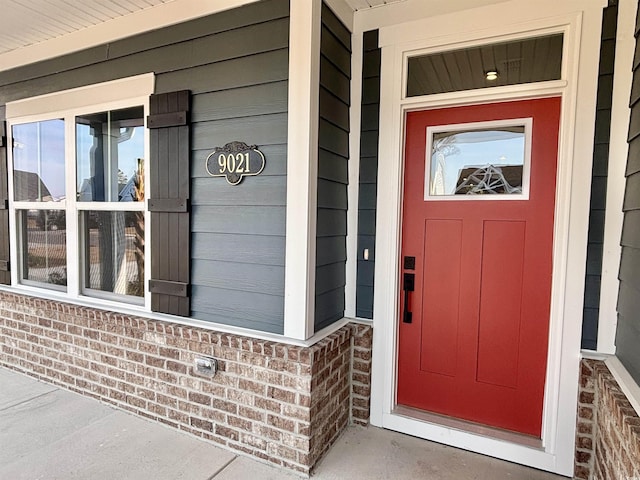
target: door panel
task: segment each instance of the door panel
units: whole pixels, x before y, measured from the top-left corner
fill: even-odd
[[[524,249],[525,221],[484,221],[482,267],[477,368],[476,381],[513,388],[517,387],[517,372],[521,315],[522,285]]]
[[[456,374],[457,363],[458,311],[461,275],[460,252],[462,241],[462,222],[458,220],[426,220],[425,225],[425,255],[429,268],[424,275],[425,281],[422,317],[428,319],[430,315],[440,318],[439,322],[422,321],[422,335],[424,347],[421,351],[421,370],[428,372],[452,376]]]
[[[415,257],[415,291],[401,298],[401,308],[413,312],[411,323],[399,322],[398,404],[540,437],[547,350],[551,284],[555,190],[560,103],[560,98],[541,99],[411,112],[407,113],[402,240],[402,255]],[[442,168],[448,159],[440,160],[439,171],[434,167],[430,174],[438,176],[431,191],[452,191],[451,180],[443,178],[451,170],[459,172],[452,188],[461,194],[435,199],[425,194],[425,166],[435,154],[435,141],[427,143],[427,128],[455,143],[447,131],[461,125],[468,129],[471,123],[532,118],[531,149],[528,197],[509,187],[513,175],[523,177],[524,167],[498,161],[487,161],[481,165],[475,160]],[[517,193],[508,199],[489,190],[479,188],[478,179],[483,181],[482,185],[500,184],[498,192]],[[499,127],[498,136],[509,136],[515,129]],[[447,145],[448,151],[464,150],[463,145]]]

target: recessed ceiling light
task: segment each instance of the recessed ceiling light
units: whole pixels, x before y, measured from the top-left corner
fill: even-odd
[[[494,70],[490,70],[492,71],[487,71],[485,75],[486,76],[486,80],[492,81],[497,79],[498,77],[498,72]]]

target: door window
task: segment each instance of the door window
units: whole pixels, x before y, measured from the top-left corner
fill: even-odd
[[[425,200],[495,199],[528,199],[531,119],[516,119],[506,121],[427,127],[427,135],[425,181]]]

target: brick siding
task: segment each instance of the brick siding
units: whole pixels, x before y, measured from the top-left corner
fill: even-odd
[[[640,419],[603,361],[584,359],[581,364],[574,478],[582,480],[640,480]]]
[[[351,395],[351,404],[352,423],[364,426],[369,425],[371,390],[371,375],[372,341],[373,331],[371,326],[363,324],[356,324],[353,340]]]
[[[367,423],[370,385],[371,329],[369,325],[349,324],[309,348],[231,334],[8,293],[0,293],[0,364],[62,387],[95,398],[119,408],[192,434],[227,448],[307,475],[352,418],[359,424]],[[212,379],[194,375],[192,365],[197,354],[218,358],[218,372]]]
[[[591,360],[582,360],[580,367],[580,376],[579,395],[577,411],[576,452],[575,459],[574,478],[584,480],[590,480],[593,469],[594,461],[595,431],[595,400],[596,382],[594,370],[595,362]]]

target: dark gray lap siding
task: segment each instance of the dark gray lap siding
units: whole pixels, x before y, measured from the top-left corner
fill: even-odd
[[[616,31],[618,6],[612,5],[604,9],[603,14],[597,104],[591,194],[589,231],[585,285],[585,298],[583,311],[582,348],[596,350],[597,346],[598,323],[604,235],[604,226],[610,133]]]
[[[0,73],[0,105],[18,99],[149,72],[156,73],[156,93],[190,89],[192,95],[191,183],[192,274],[191,317],[199,319],[283,334],[285,229],[289,4],[288,0],[267,0],[54,59]],[[260,176],[245,178],[239,186],[229,186],[223,178],[212,178],[206,174],[205,157],[216,147],[235,140],[258,146],[266,157],[266,168]]]
[[[631,94],[631,117],[629,129],[629,149],[626,173],[627,182],[623,207],[624,213],[624,219],[622,237],[622,255],[619,275],[620,285],[618,300],[618,319],[616,341],[616,354],[636,381],[640,384],[640,37],[640,12],[636,25],[636,52],[633,68],[633,86]]]
[[[319,154],[318,163],[316,281],[315,331],[320,330],[344,316],[345,300],[345,283],[348,165],[349,149],[349,118],[351,63],[351,34],[330,9],[323,3],[322,16],[320,81],[319,115]]]
[[[359,190],[358,221],[357,282],[356,315],[362,318],[373,318],[374,273],[375,259],[376,211],[377,195],[378,147],[379,121],[380,73],[380,50],[378,46],[378,30],[364,33],[363,46],[363,84],[362,95]],[[364,250],[369,251],[368,260],[364,259]]]

